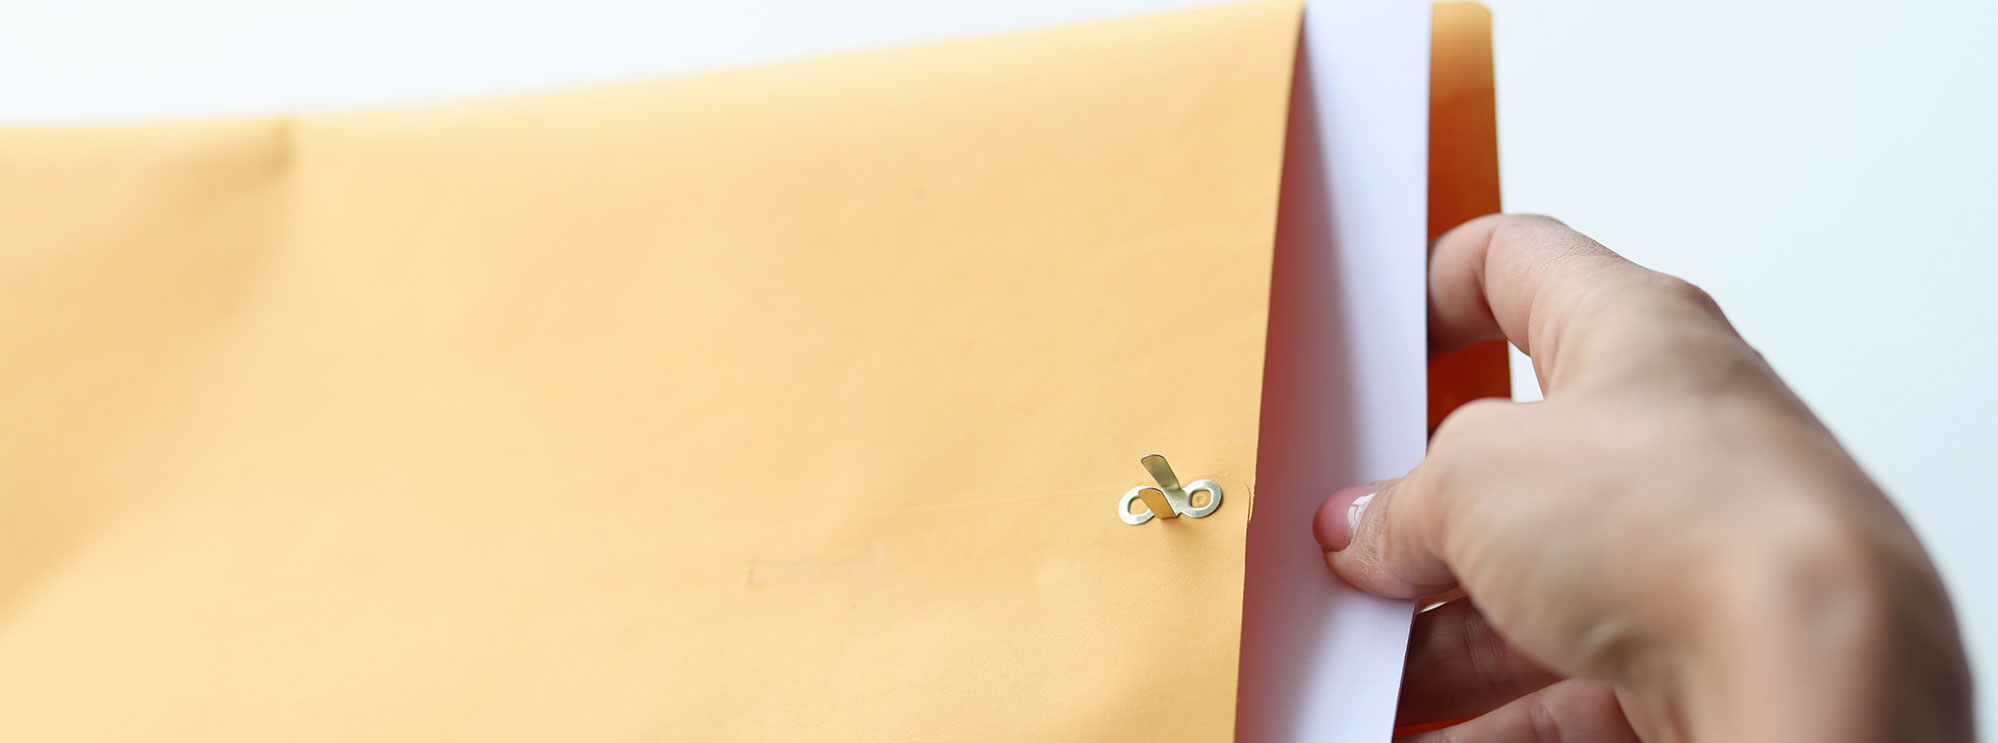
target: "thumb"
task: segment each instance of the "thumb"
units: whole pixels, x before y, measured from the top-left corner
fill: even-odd
[[[1524,409],[1508,401],[1482,400],[1460,406],[1436,429],[1424,460],[1404,477],[1361,488],[1347,488],[1331,495],[1313,517],[1313,530],[1333,571],[1357,589],[1383,597],[1413,599],[1445,593],[1458,587],[1458,576],[1452,568],[1453,549],[1467,546],[1453,542],[1465,528],[1490,537],[1490,524],[1464,520],[1464,506],[1476,502],[1471,483],[1493,484],[1493,464],[1509,458],[1494,455],[1492,444],[1518,437],[1525,423],[1517,418]]]
[[[1438,526],[1430,501],[1419,485],[1419,478],[1413,475],[1370,485],[1346,488],[1332,494],[1319,508],[1313,520],[1313,531],[1333,571],[1353,586],[1368,593],[1391,598],[1413,599],[1443,593],[1457,587],[1457,580],[1439,552]]]

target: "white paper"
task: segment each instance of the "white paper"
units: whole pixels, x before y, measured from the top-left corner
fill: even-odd
[[[1389,741],[1413,606],[1360,594],[1332,575],[1310,531],[1312,513],[1328,494],[1341,487],[1401,475],[1421,459],[1426,441],[1426,328],[1425,305],[1428,89],[1430,30],[1429,4],[1396,0],[1327,0],[1309,5],[1291,112],[1278,237],[1256,498],[1250,530],[1237,730],[1240,741]]]

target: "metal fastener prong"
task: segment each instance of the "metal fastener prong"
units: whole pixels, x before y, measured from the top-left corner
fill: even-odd
[[[1198,480],[1183,488],[1163,455],[1151,454],[1141,458],[1141,464],[1151,475],[1157,486],[1138,486],[1126,492],[1118,504],[1118,515],[1127,525],[1141,525],[1155,518],[1173,518],[1183,515],[1193,518],[1202,518],[1212,513],[1219,507],[1222,497],[1221,487],[1212,480]],[[1208,503],[1198,507],[1193,507],[1191,492],[1205,490],[1209,495]],[[1142,499],[1148,510],[1140,515],[1130,512],[1131,503]]]

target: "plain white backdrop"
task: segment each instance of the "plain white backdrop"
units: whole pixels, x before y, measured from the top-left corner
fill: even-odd
[[[1632,258],[1702,284],[1899,502],[1935,555],[1951,585],[1980,675],[1982,719],[1998,723],[1998,379],[1998,127],[1998,3],[1967,0],[1764,2],[1703,0],[1651,3],[1593,0],[1488,0],[1495,13],[1503,183],[1509,210],[1552,213]],[[1183,0],[893,0],[710,2],[656,0],[0,0],[0,123],[200,117],[403,102],[663,75],[850,49],[1025,28],[1200,4]]]

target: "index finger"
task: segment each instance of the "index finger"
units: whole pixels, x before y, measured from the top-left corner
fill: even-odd
[[[1676,363],[1681,359],[1680,344],[1689,335],[1741,342],[1712,300],[1695,287],[1679,279],[1638,266],[1552,218],[1520,215],[1492,215],[1469,221],[1440,237],[1429,262],[1429,329],[1431,353],[1440,353],[1501,336],[1531,356],[1549,394],[1593,361],[1612,360],[1618,365]]]

